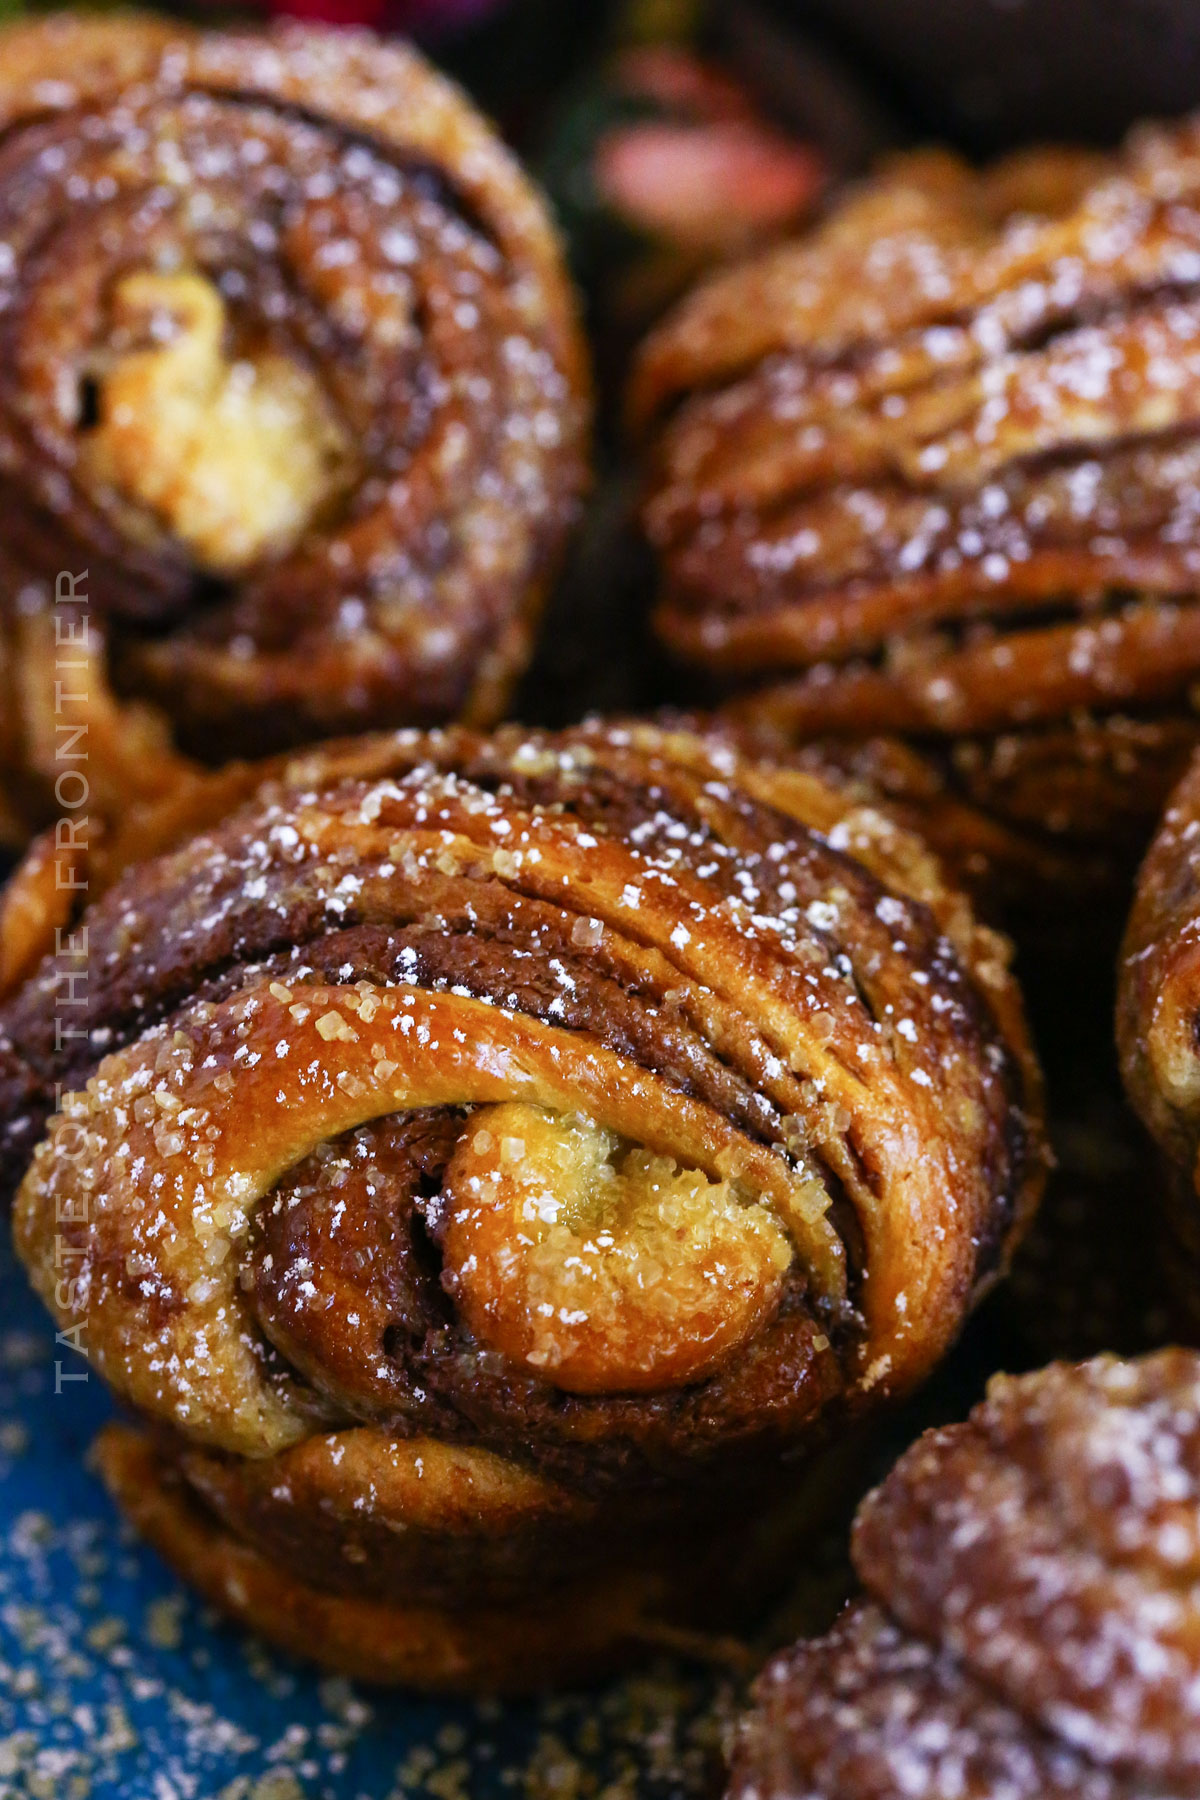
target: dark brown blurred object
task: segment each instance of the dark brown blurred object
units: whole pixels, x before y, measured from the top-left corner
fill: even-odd
[[[887,148],[903,141],[904,126],[857,56],[843,56],[813,18],[796,18],[797,9],[773,7],[770,0],[712,0],[706,12],[713,52],[735,70],[774,119],[816,145],[831,172],[838,180],[861,173]]]
[[[1111,1075],[1082,1109],[1056,1119],[1051,1132],[1056,1161],[1038,1217],[993,1305],[1031,1365],[1055,1358],[1079,1359],[1107,1352],[1133,1356],[1170,1342],[1198,1342],[1200,1310],[1190,1314],[1175,1289],[1176,1254],[1162,1203],[1166,1178],[1153,1146],[1113,1091]]]
[[[978,148],[994,148],[1034,136],[1077,136],[1110,141],[1141,116],[1177,114],[1194,106],[1200,96],[1200,11],[1191,0],[805,0],[778,0],[777,16],[807,30],[817,23],[830,27],[845,47],[873,66],[883,86],[920,114],[926,127],[962,136]]]
[[[1022,940],[1021,976],[1051,1100],[1050,1137],[1054,1159],[1040,1210],[1005,1283],[997,1289],[977,1327],[987,1341],[981,1361],[986,1372],[1036,1368],[1054,1359],[1078,1360],[1107,1352],[1133,1357],[1174,1342],[1200,1347],[1200,1308],[1189,1304],[1170,1218],[1169,1177],[1160,1152],[1124,1096],[1112,1033],[1120,928],[1114,904],[1103,907],[1076,895],[1078,927],[1068,938],[1071,914],[1065,907],[1057,931],[1046,922],[1039,937],[1030,923]]]
[[[944,1800],[1188,1800],[1200,1776],[1200,1638],[1194,1594],[1200,1559],[1200,1356],[1171,1349],[1134,1363],[1103,1356],[1083,1365],[1057,1364],[1022,1378],[997,1377],[967,1423],[930,1432],[912,1447],[858,1513],[851,1554],[869,1596],[848,1611],[828,1638],[783,1652],[765,1670],[737,1745],[729,1793],[738,1800],[894,1800],[899,1793]]]

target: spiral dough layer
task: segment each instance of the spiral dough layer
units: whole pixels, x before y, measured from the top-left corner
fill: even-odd
[[[1061,719],[1080,708],[1160,703],[1185,697],[1200,656],[1195,519],[1199,489],[1200,309],[1196,296],[1200,216],[1200,125],[1137,135],[1118,159],[1031,152],[981,175],[936,151],[897,160],[841,207],[818,234],[709,283],[649,340],[634,383],[633,409],[644,420],[664,414],[646,519],[666,578],[658,625],[672,649],[721,675],[794,679],[767,697],[797,732],[923,731],[951,735]]]
[[[812,1800],[888,1800],[902,1792],[935,1800],[1038,1800],[1046,1794],[1086,1800],[1187,1800],[1200,1776],[1200,1638],[1197,1582],[1200,1577],[1200,1357],[1174,1349],[1129,1364],[1110,1357],[995,1381],[967,1424],[930,1433],[908,1452],[858,1515],[852,1555],[870,1597],[850,1608],[830,1637],[779,1656],[759,1681],[757,1709],[743,1728],[730,1790],[740,1800],[804,1795]]]
[[[118,801],[156,779],[144,765],[146,743],[212,761],[364,726],[496,718],[526,657],[535,618],[584,485],[587,404],[583,352],[569,288],[546,211],[517,165],[463,96],[408,48],[357,33],[285,28],[266,34],[198,34],[133,15],[107,20],[61,18],[0,33],[0,367],[0,566],[6,598],[0,621],[0,768],[13,812],[30,809],[50,757],[63,635],[49,612],[59,571],[74,571],[91,609],[87,644],[72,636],[71,703],[96,730],[89,774]],[[102,732],[115,696],[123,705],[125,732]]]
[[[1038,1084],[1000,942],[976,925],[915,838],[813,772],[780,770],[688,733],[631,725],[548,735],[401,734],[297,758],[227,823],[118,880],[82,917],[91,977],[81,1033],[55,1045],[53,1000],[75,966],[63,943],[0,1008],[0,1101],[20,1254],[59,1320],[85,1318],[91,1360],[170,1445],[176,1473],[236,1540],[323,1591],[456,1608],[520,1596],[526,1606],[616,1560],[625,1577],[683,1561],[694,1592],[697,1534],[762,1504],[782,1449],[816,1441],[929,1370],[1026,1222],[1041,1179]]]
[[[1200,666],[1200,123],[1137,132],[1117,156],[1033,150],[979,173],[945,152],[896,157],[840,205],[817,232],[705,284],[646,343],[633,381],[632,411],[649,444],[645,524],[662,569],[656,629],[674,655],[723,684],[730,715],[787,743],[892,733],[946,747],[997,793],[983,803],[1002,831],[1029,836],[1002,773],[1015,765],[1048,786],[1029,849],[1066,862],[1075,892],[1126,884],[1168,790],[1200,738],[1193,693]],[[1055,881],[1037,882],[1036,903],[1053,905]],[[1077,778],[1078,794],[1064,793],[1052,770]]]
[[[836,771],[865,797],[874,794],[935,850],[954,882],[969,894],[984,917],[1008,927],[1021,943],[1077,943],[1090,927],[1117,941],[1136,869],[1172,790],[1200,744],[1200,718],[1078,715],[1059,724],[944,742],[926,740],[919,746],[897,738],[823,738],[797,746],[787,730],[774,727],[766,710],[757,708],[752,721],[740,706],[720,722],[742,742],[803,767]]]

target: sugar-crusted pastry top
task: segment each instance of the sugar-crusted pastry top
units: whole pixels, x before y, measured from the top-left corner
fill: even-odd
[[[767,1667],[740,1740],[730,1792],[741,1800],[804,1795],[806,1800],[882,1800],[899,1792],[918,1792],[932,1800],[987,1800],[1073,1794],[1092,1800],[1177,1799],[1194,1792],[1200,1764],[1200,1637],[1196,1599],[1200,1560],[1200,1357],[1171,1349],[1130,1363],[1110,1356],[995,1381],[967,1423],[927,1433],[859,1510],[852,1555],[869,1597],[850,1608],[829,1638],[785,1652]]]
[[[6,607],[0,618],[0,782],[24,803],[21,781],[46,775],[56,644],[49,609],[59,571],[87,572],[91,667],[71,681],[72,704],[93,727],[118,693],[126,730],[92,746],[92,780],[111,810],[147,785],[170,744],[201,760],[280,748],[353,728],[496,718],[528,653],[533,623],[585,486],[588,401],[585,351],[556,237],[543,204],[513,157],[463,94],[407,46],[361,33],[286,26],[267,32],[203,33],[125,14],[107,19],[61,17],[0,32],[0,306],[9,336],[0,396],[0,463],[14,492],[0,540]],[[160,742],[148,747],[132,702],[153,706]]]
[[[979,175],[942,152],[897,158],[841,205],[815,234],[707,283],[649,339],[633,382],[637,418],[656,423],[646,520],[664,568],[659,630],[676,653],[726,676],[782,683],[769,699],[797,732],[893,730],[957,734],[1067,716],[1075,707],[1149,702],[1186,694],[1200,651],[1196,523],[1200,501],[1200,138],[1195,122],[1136,134],[1117,158],[1034,151]]]
[[[228,822],[123,877],[89,909],[89,1033],[56,1050],[51,1019],[64,959],[51,957],[0,1009],[0,1090],[21,1250],[52,1306],[56,1229],[77,1245],[96,1361],[125,1396],[202,1443],[263,1455],[306,1436],[316,1413],[497,1443],[560,1469],[712,1454],[731,1441],[801,1436],[830,1403],[900,1390],[935,1361],[1027,1216],[1040,1176],[1037,1081],[1000,942],[977,926],[914,837],[816,772],[779,769],[697,736],[636,725],[547,733],[400,735],[299,757]],[[54,1228],[81,1184],[103,1196],[84,1221]],[[48,1120],[56,1082],[71,1094]]]

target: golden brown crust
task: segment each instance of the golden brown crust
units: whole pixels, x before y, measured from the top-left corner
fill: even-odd
[[[542,1610],[515,1609],[510,1601],[491,1608],[467,1605],[457,1613],[442,1606],[381,1602],[364,1593],[350,1596],[312,1585],[222,1527],[140,1434],[113,1424],[99,1438],[93,1454],[106,1485],[137,1531],[213,1606],[295,1656],[364,1682],[404,1685],[436,1692],[524,1693],[546,1685],[593,1679],[636,1655],[661,1608],[661,1586],[643,1569],[631,1577],[609,1567],[593,1585],[556,1591]]]
[[[89,857],[86,842],[79,847],[57,844],[54,831],[48,831],[32,842],[16,872],[0,887],[0,1001],[17,990],[47,955],[62,948],[86,881],[83,874]]]
[[[1200,743],[1200,718],[1190,714],[1145,717],[1083,714],[1046,726],[916,745],[895,738],[821,739],[799,745],[784,723],[754,701],[732,703],[722,712],[739,736],[786,760],[830,772],[865,796],[873,792],[935,851],[955,883],[969,893],[984,916],[1012,925],[1023,941],[1067,923],[1080,930],[1080,902],[1120,907],[1120,917],[1103,922],[1118,930],[1137,863],[1175,785]]]
[[[815,346],[827,354],[864,338],[882,338],[923,319],[939,297],[928,294],[931,257],[938,273],[975,283],[980,294],[989,288],[989,271],[978,266],[978,252],[1007,218],[1024,212],[1049,216],[1067,213],[1105,169],[1105,159],[1065,149],[1019,154],[978,175],[950,151],[930,149],[885,158],[873,179],[860,185],[833,211],[819,232],[771,251],[704,284],[649,338],[633,380],[632,406],[635,422],[663,413],[680,394],[731,379],[785,351]],[[866,254],[881,241],[887,253],[875,262]],[[745,305],[750,275],[758,306]]]
[[[420,1541],[422,1525],[391,1458],[423,1437],[480,1466],[494,1545],[456,1546],[451,1509],[424,1567],[444,1600],[468,1577],[480,1598],[641,1545],[663,1556],[773,1493],[780,1449],[818,1442],[929,1371],[1025,1226],[1042,1180],[1038,1080],[1001,941],[979,927],[919,843],[884,813],[802,769],[780,769],[689,733],[633,724],[560,733],[397,734],[278,763],[259,796],[212,831],[121,878],[89,908],[89,1037],[55,1049],[49,1004],[69,962],[52,956],[0,1009],[4,1169],[23,1184],[14,1219],[21,1255],[58,1316],[86,1297],[90,1356],[121,1396],[185,1444],[171,1455],[229,1529],[318,1584],[354,1593],[354,1572],[325,1551],[347,1464],[375,1461],[381,1519],[365,1549],[377,1594],[414,1589],[406,1556],[382,1551],[392,1503]],[[65,1289],[54,1266],[65,1244],[73,1278]],[[47,1120],[56,1082],[75,1093]]]
[[[762,704],[794,734],[897,732],[955,736],[1066,718],[1074,709],[1183,700],[1200,661],[1192,501],[1200,468],[1200,332],[1195,259],[1200,203],[1196,124],[1136,136],[1114,160],[1056,161],[976,175],[947,155],[900,158],[841,206],[816,234],[706,285],[650,338],[634,380],[633,412],[658,428],[646,521],[665,573],[657,626],[667,645],[697,667],[762,684]]]
[[[1171,1240],[1166,1267],[1179,1300],[1192,1320],[1200,1320],[1200,1202],[1197,1197],[1200,1138],[1200,1059],[1196,1026],[1200,1015],[1200,970],[1196,947],[1200,908],[1200,871],[1196,847],[1200,821],[1200,762],[1197,758],[1176,788],[1142,868],[1122,950],[1118,984],[1117,1037],[1122,1073],[1128,1095],[1165,1157],[1168,1175],[1162,1184],[1166,1224]]]
[[[195,33],[134,17],[19,26],[0,37],[0,115],[7,123],[0,191],[6,350],[0,398],[0,481],[5,499],[4,584],[10,598],[0,631],[0,774],[18,819],[27,814],[53,765],[56,644],[48,615],[59,570],[86,571],[92,638],[83,707],[98,808],[187,776],[183,752],[211,762],[368,725],[495,719],[519,670],[584,482],[587,399],[583,346],[552,226],[520,168],[461,94],[406,47],[361,34],[285,27],[267,34]],[[80,189],[103,196],[84,223]],[[171,182],[153,177],[167,156]]]
[[[1200,1053],[1197,1048],[1196,1021],[1200,1013],[1200,966],[1195,945],[1200,914],[1200,862],[1196,853],[1200,824],[1200,760],[1196,760],[1175,791],[1142,869],[1122,955],[1117,1023],[1123,1074],[1134,1105],[1182,1175],[1191,1180],[1200,1139]]]
[[[165,50],[194,35],[183,25],[148,13],[116,10],[108,14],[62,12],[34,20],[19,20],[5,26],[0,57],[0,128],[6,128],[33,113],[53,114],[152,77]]]
[[[742,1727],[728,1800],[895,1800],[899,1794],[918,1794],[924,1800],[1150,1800],[1150,1789],[1111,1770],[1098,1768],[1031,1723],[970,1675],[951,1655],[905,1631],[870,1601],[851,1607],[826,1638],[803,1644],[775,1658],[757,1682],[755,1708]]]
[[[780,1568],[807,1551],[861,1480],[859,1464],[830,1458],[763,1493],[695,1522],[680,1516],[620,1524],[606,1536],[602,1508],[589,1507],[589,1536],[571,1537],[581,1504],[544,1490],[539,1511],[536,1480],[483,1454],[424,1444],[392,1444],[386,1458],[364,1459],[358,1473],[373,1480],[390,1466],[407,1464],[408,1516],[391,1511],[391,1526],[380,1525],[343,1482],[344,1507],[332,1532],[321,1513],[297,1507],[294,1520],[272,1525],[236,1491],[242,1486],[282,1514],[287,1496],[268,1494],[270,1465],[233,1466],[191,1451],[183,1458],[138,1430],[112,1423],[100,1434],[92,1453],[102,1478],[123,1513],[179,1574],[224,1613],[291,1654],[357,1680],[442,1692],[517,1694],[589,1681],[655,1652],[680,1652],[726,1666],[744,1661],[744,1644],[724,1633],[747,1630],[763,1608],[777,1599]],[[390,1559],[404,1559],[407,1579],[395,1595],[374,1574],[385,1535]],[[504,1566],[507,1552],[531,1556],[527,1539],[500,1535],[519,1522],[536,1527],[532,1567]],[[304,1488],[304,1450],[297,1452],[286,1473]],[[404,1552],[404,1520],[419,1541],[412,1554]],[[329,1507],[331,1493],[318,1481],[311,1497]]]
[[[798,738],[824,733],[896,732],[947,737],[1055,722],[1085,708],[1187,705],[1200,656],[1200,611],[1193,602],[1165,598],[1115,603],[1079,620],[1028,628],[1015,643],[1011,634],[984,629],[954,647],[932,634],[891,639],[880,662],[853,660],[837,665],[823,663],[739,700],[739,712],[752,717],[759,709]],[[1054,602],[1086,579],[1086,571],[1067,571],[1051,585]],[[1195,482],[1200,467],[1180,474],[1185,489]]]
[[[1032,1376],[996,1379],[968,1425],[932,1433],[911,1449],[858,1514],[852,1552],[862,1580],[907,1628],[950,1649],[975,1675],[994,1686],[1018,1709],[1099,1762],[1131,1766],[1152,1777],[1188,1782],[1200,1773],[1200,1619],[1194,1602],[1200,1567],[1200,1360],[1190,1351],[1166,1351],[1131,1364],[1105,1357],[1084,1365],[1054,1365]]]
[[[849,1612],[829,1640],[788,1653],[768,1669],[742,1739],[731,1792],[763,1799],[802,1792],[821,1800],[879,1800],[898,1791],[995,1800],[995,1796],[1073,1793],[1100,1799],[1191,1794],[1200,1770],[1200,1650],[1195,1589],[1200,1572],[1200,1356],[1173,1349],[1128,1364],[1109,1357],[994,1381],[967,1423],[926,1434],[859,1510],[852,1557],[871,1599]]]

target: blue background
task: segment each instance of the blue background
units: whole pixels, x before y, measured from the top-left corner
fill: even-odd
[[[727,1684],[694,1669],[660,1666],[598,1692],[509,1705],[431,1702],[324,1678],[273,1653],[222,1623],[181,1589],[164,1565],[125,1530],[86,1462],[88,1446],[110,1408],[99,1379],[69,1383],[55,1394],[55,1356],[74,1374],[85,1365],[55,1345],[52,1328],[5,1243],[0,1250],[0,1517],[5,1522],[0,1567],[0,1800],[401,1800],[489,1800],[492,1795],[524,1800],[635,1800],[635,1796],[694,1797],[719,1790],[718,1738],[733,1700]]]

